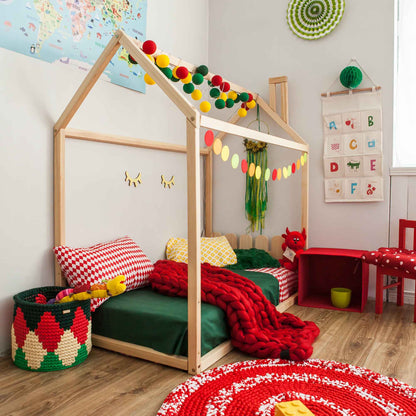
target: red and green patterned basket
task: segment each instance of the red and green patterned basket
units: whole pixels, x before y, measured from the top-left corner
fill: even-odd
[[[48,300],[55,297],[65,287],[50,286],[37,288],[21,292],[14,296],[15,301],[13,322],[11,332],[12,361],[21,369],[36,371],[53,371],[72,367],[81,363],[86,359],[91,349],[91,323],[90,300],[76,301],[59,304],[39,304],[34,301],[38,294],[44,295]]]

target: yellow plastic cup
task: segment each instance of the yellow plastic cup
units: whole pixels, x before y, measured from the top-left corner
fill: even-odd
[[[345,288],[332,288],[331,291],[331,300],[332,304],[334,307],[343,309],[349,307],[351,300],[351,289]]]

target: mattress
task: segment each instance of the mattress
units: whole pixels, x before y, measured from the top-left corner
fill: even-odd
[[[153,291],[150,286],[125,293],[119,296],[111,298],[102,304],[92,315],[92,333],[99,335],[151,348],[163,353],[187,356],[187,300],[184,298],[164,296]],[[201,354],[205,354],[229,338],[229,332],[224,311],[218,307],[207,303],[201,303]],[[279,302],[279,281],[274,276],[264,273],[241,270],[232,270],[254,281],[262,290],[264,295],[276,306]]]
[[[298,288],[298,277],[297,273],[282,267],[280,268],[271,268],[249,269],[249,270],[258,272],[267,273],[273,275],[279,282],[279,304],[287,299],[292,295],[297,292]]]

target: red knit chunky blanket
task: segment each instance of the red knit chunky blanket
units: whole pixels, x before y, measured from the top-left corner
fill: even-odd
[[[291,314],[278,312],[270,301],[263,294],[260,288],[252,281],[233,272],[203,263],[201,267],[201,295],[202,301],[218,306],[225,311],[230,328],[232,344],[242,351],[260,358],[281,358],[297,361],[304,360],[310,357],[313,351],[312,344],[319,334],[319,329],[314,322],[303,321]],[[155,267],[149,278],[152,288],[165,295],[187,297],[187,264],[164,260],[156,262]]]

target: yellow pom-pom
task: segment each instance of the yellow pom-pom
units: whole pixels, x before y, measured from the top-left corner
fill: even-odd
[[[164,54],[160,54],[162,55],[158,55],[156,59],[156,64],[159,66],[157,67],[164,68],[169,66],[170,61],[168,56]]]
[[[251,102],[246,103],[247,107],[250,109],[254,108],[256,105],[256,103],[254,99],[250,101]]]
[[[219,97],[219,99],[221,99],[225,101],[227,100],[227,94],[223,92],[222,92]]]
[[[195,89],[192,93],[191,96],[193,99],[197,101],[201,99],[202,97],[202,93],[199,89]]]
[[[180,80],[185,84],[187,84],[191,82],[192,80],[192,74],[189,72],[186,78]]]
[[[238,115],[241,117],[246,117],[247,113],[247,112],[244,108],[240,108],[238,111]]]
[[[155,58],[151,55],[146,55],[149,59],[149,61],[150,59],[153,64],[155,62]]]
[[[203,112],[209,112],[211,108],[211,104],[207,101],[204,101],[200,103],[200,110]]]
[[[155,83],[155,81],[146,73],[144,76],[144,80],[146,84],[150,85],[154,85]]]
[[[231,100],[235,100],[237,98],[237,94],[236,92],[231,90],[228,94],[228,98],[233,99]]]
[[[177,65],[172,71],[172,75],[176,78],[178,78],[176,74],[176,69],[177,71],[178,67]]]

